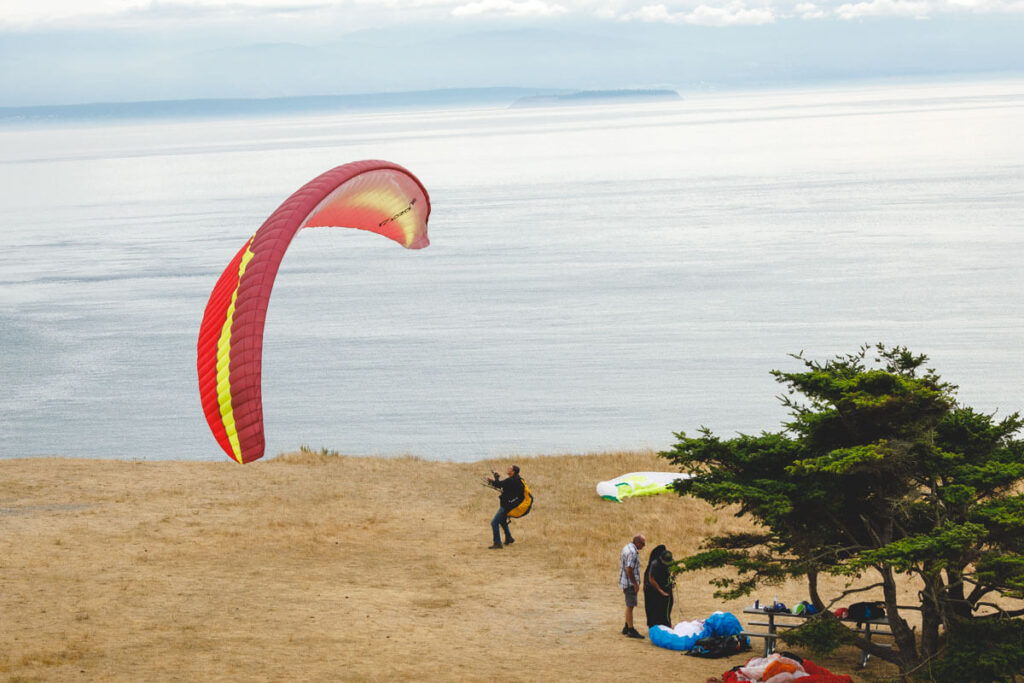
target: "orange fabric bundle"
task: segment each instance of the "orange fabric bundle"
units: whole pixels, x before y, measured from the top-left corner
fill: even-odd
[[[762,675],[762,680],[766,681],[775,676],[781,673],[794,673],[799,670],[801,670],[795,662],[786,658],[781,658],[772,662],[767,666]]]

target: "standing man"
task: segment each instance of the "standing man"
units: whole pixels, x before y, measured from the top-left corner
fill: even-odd
[[[507,513],[524,501],[524,486],[519,474],[520,469],[517,465],[513,465],[508,468],[506,480],[501,480],[497,472],[492,472],[494,480],[487,480],[489,485],[500,491],[499,502],[499,508],[491,522],[493,537],[493,543],[488,549],[499,549],[503,548],[499,531],[499,527],[504,531],[505,545],[513,544],[515,539],[510,534]]]
[[[622,630],[622,634],[632,638],[644,639],[644,637],[635,630],[633,623],[633,611],[638,603],[638,594],[640,590],[640,570],[639,551],[644,548],[646,542],[644,535],[638,534],[633,537],[632,542],[626,544],[623,548],[620,555],[620,570],[619,585],[622,589],[625,597],[625,624]]]

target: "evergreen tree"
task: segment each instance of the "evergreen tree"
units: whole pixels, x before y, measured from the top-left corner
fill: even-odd
[[[824,574],[870,578],[883,595],[893,634],[893,649],[867,642],[826,615],[794,631],[788,641],[828,649],[849,642],[899,666],[904,675],[919,675],[936,680],[955,680],[942,671],[957,671],[955,642],[959,634],[979,633],[968,625],[986,622],[986,634],[1005,632],[1013,645],[1004,648],[999,671],[988,674],[1012,679],[1024,663],[1018,618],[1024,610],[997,608],[992,596],[1024,600],[1024,443],[1016,437],[1024,424],[1017,412],[998,420],[957,403],[956,388],[925,367],[926,356],[878,344],[873,364],[867,360],[872,346],[821,363],[794,355],[804,365],[801,372],[772,371],[776,379],[788,389],[782,400],[792,415],[782,431],[722,440],[704,428],[695,439],[678,432],[675,447],[660,454],[694,477],[677,483],[677,492],[706,500],[716,506],[738,505],[737,515],[751,517],[760,531],[709,538],[702,552],[680,561],[682,570],[732,567],[714,580],[719,597],[734,598],[749,594],[757,585],[806,576],[811,601],[821,611],[832,607],[849,594],[822,596],[818,579]],[[920,633],[915,634],[897,603],[897,578],[901,574],[919,586]]]

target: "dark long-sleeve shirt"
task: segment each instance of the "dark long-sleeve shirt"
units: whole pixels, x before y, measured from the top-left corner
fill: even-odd
[[[501,507],[507,511],[513,509],[523,501],[524,497],[524,489],[522,481],[518,474],[516,474],[504,480],[497,478],[491,482],[491,486],[501,491],[499,499]]]

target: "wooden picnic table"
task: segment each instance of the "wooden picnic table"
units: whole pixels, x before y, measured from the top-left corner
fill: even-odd
[[[796,628],[802,623],[777,622],[776,617],[784,617],[792,619],[804,620],[815,615],[811,614],[796,614],[786,611],[772,611],[761,608],[748,607],[743,610],[744,614],[756,615],[766,617],[768,621],[749,621],[750,626],[764,626],[768,630],[764,632],[746,630],[741,634],[750,637],[759,637],[764,639],[764,658],[775,652],[779,629]],[[842,619],[841,621],[858,624],[856,630],[862,633],[870,644],[873,635],[892,635],[891,630],[879,631],[879,626],[888,628],[889,622],[885,616],[874,619],[857,621],[849,619]],[[871,654],[866,649],[862,654],[859,664],[860,668],[864,668]]]

